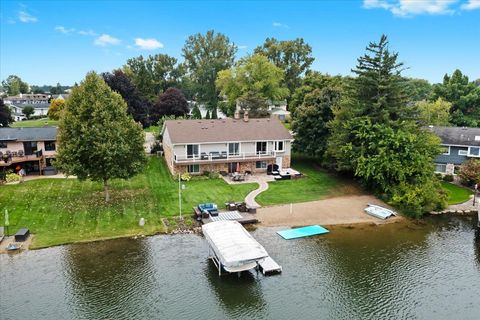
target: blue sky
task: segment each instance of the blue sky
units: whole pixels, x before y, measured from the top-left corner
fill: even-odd
[[[315,59],[312,69],[333,74],[348,75],[369,41],[378,40],[382,32],[389,36],[391,49],[400,53],[400,58],[409,68],[404,74],[409,76],[426,79],[432,82],[440,82],[445,74],[459,68],[472,79],[480,78],[480,0],[380,0],[346,1],[176,1],[12,1],[0,0],[0,79],[4,79],[10,74],[15,74],[31,84],[71,84],[81,81],[88,71],[93,70],[100,72],[108,71],[121,66],[131,57],[159,53],[165,53],[181,59],[181,49],[188,35],[213,29],[226,35],[239,46],[238,57],[250,53],[269,36],[284,40],[302,37],[312,46]]]

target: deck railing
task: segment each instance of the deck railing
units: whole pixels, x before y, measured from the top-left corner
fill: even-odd
[[[227,160],[249,160],[249,159],[253,160],[258,159],[271,158],[276,156],[276,151],[262,152],[255,152],[251,153],[245,152],[232,154],[224,151],[222,152],[217,152],[203,153],[192,155],[182,155],[174,154],[174,160],[176,163],[183,162],[219,162]]]

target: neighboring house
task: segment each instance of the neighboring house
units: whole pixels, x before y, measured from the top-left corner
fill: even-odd
[[[43,174],[46,168],[52,168],[52,161],[56,156],[56,149],[57,127],[28,128],[20,127],[22,128],[0,128],[0,167],[5,168],[15,169],[20,166],[26,169],[27,173]]]
[[[287,104],[286,100],[282,100],[284,101],[268,101],[268,111],[271,116],[276,118],[281,121],[289,120],[290,118],[290,113],[287,109]],[[236,107],[236,112],[240,112],[242,109],[241,105],[237,102]]]
[[[444,174],[456,174],[456,170],[461,164],[470,159],[475,158],[480,159],[480,128],[454,127],[437,127],[431,126],[427,128],[435,133],[442,141],[442,146],[445,146],[444,154],[438,155],[435,161],[435,171]]]
[[[167,120],[162,128],[163,140],[163,146],[166,162],[172,174],[187,172],[194,174],[200,174],[206,171],[222,172],[266,172],[268,165],[278,164],[279,168],[290,168],[292,136],[278,119],[248,119],[248,115],[243,119],[195,120]]]
[[[188,101],[189,114],[187,115],[191,116],[192,114],[193,108],[196,106],[198,106],[202,118],[205,118],[208,110],[205,105],[198,103],[195,101]],[[226,116],[218,107],[217,110],[217,118],[221,119],[222,118],[226,118]],[[211,111],[210,114],[211,116]]]
[[[50,96],[46,94],[20,94],[16,96],[11,96],[4,98],[4,103],[9,106],[12,112],[12,115],[15,121],[25,120],[26,118],[22,111],[24,107],[28,106],[32,106],[34,108],[34,112],[31,116],[45,116],[47,115],[50,104],[49,102]]]

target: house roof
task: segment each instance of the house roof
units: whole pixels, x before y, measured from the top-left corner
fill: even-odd
[[[56,140],[58,128],[56,127],[51,127],[31,128],[22,127],[18,128],[0,128],[0,140],[5,141],[51,141]]]
[[[474,146],[480,146],[480,128],[456,127],[443,127],[431,126],[427,128],[441,138],[442,144],[449,145]]]
[[[191,143],[223,142],[230,141],[247,141],[270,140],[291,140],[292,136],[279,120],[275,119],[250,119],[248,121],[226,118],[228,119],[206,120],[167,120],[165,123],[165,128],[168,132],[172,144]]]

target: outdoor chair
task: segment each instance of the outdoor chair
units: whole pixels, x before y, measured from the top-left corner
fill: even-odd
[[[226,151],[222,151],[221,154],[221,158],[226,159],[227,157],[227,152]]]
[[[19,150],[18,152],[18,156],[20,157],[24,157],[24,151],[23,150]]]
[[[201,158],[201,160],[208,160],[209,158],[207,154],[208,153],[202,152],[200,156]]]
[[[13,157],[17,157],[17,152],[15,151],[13,151],[12,154]]]

